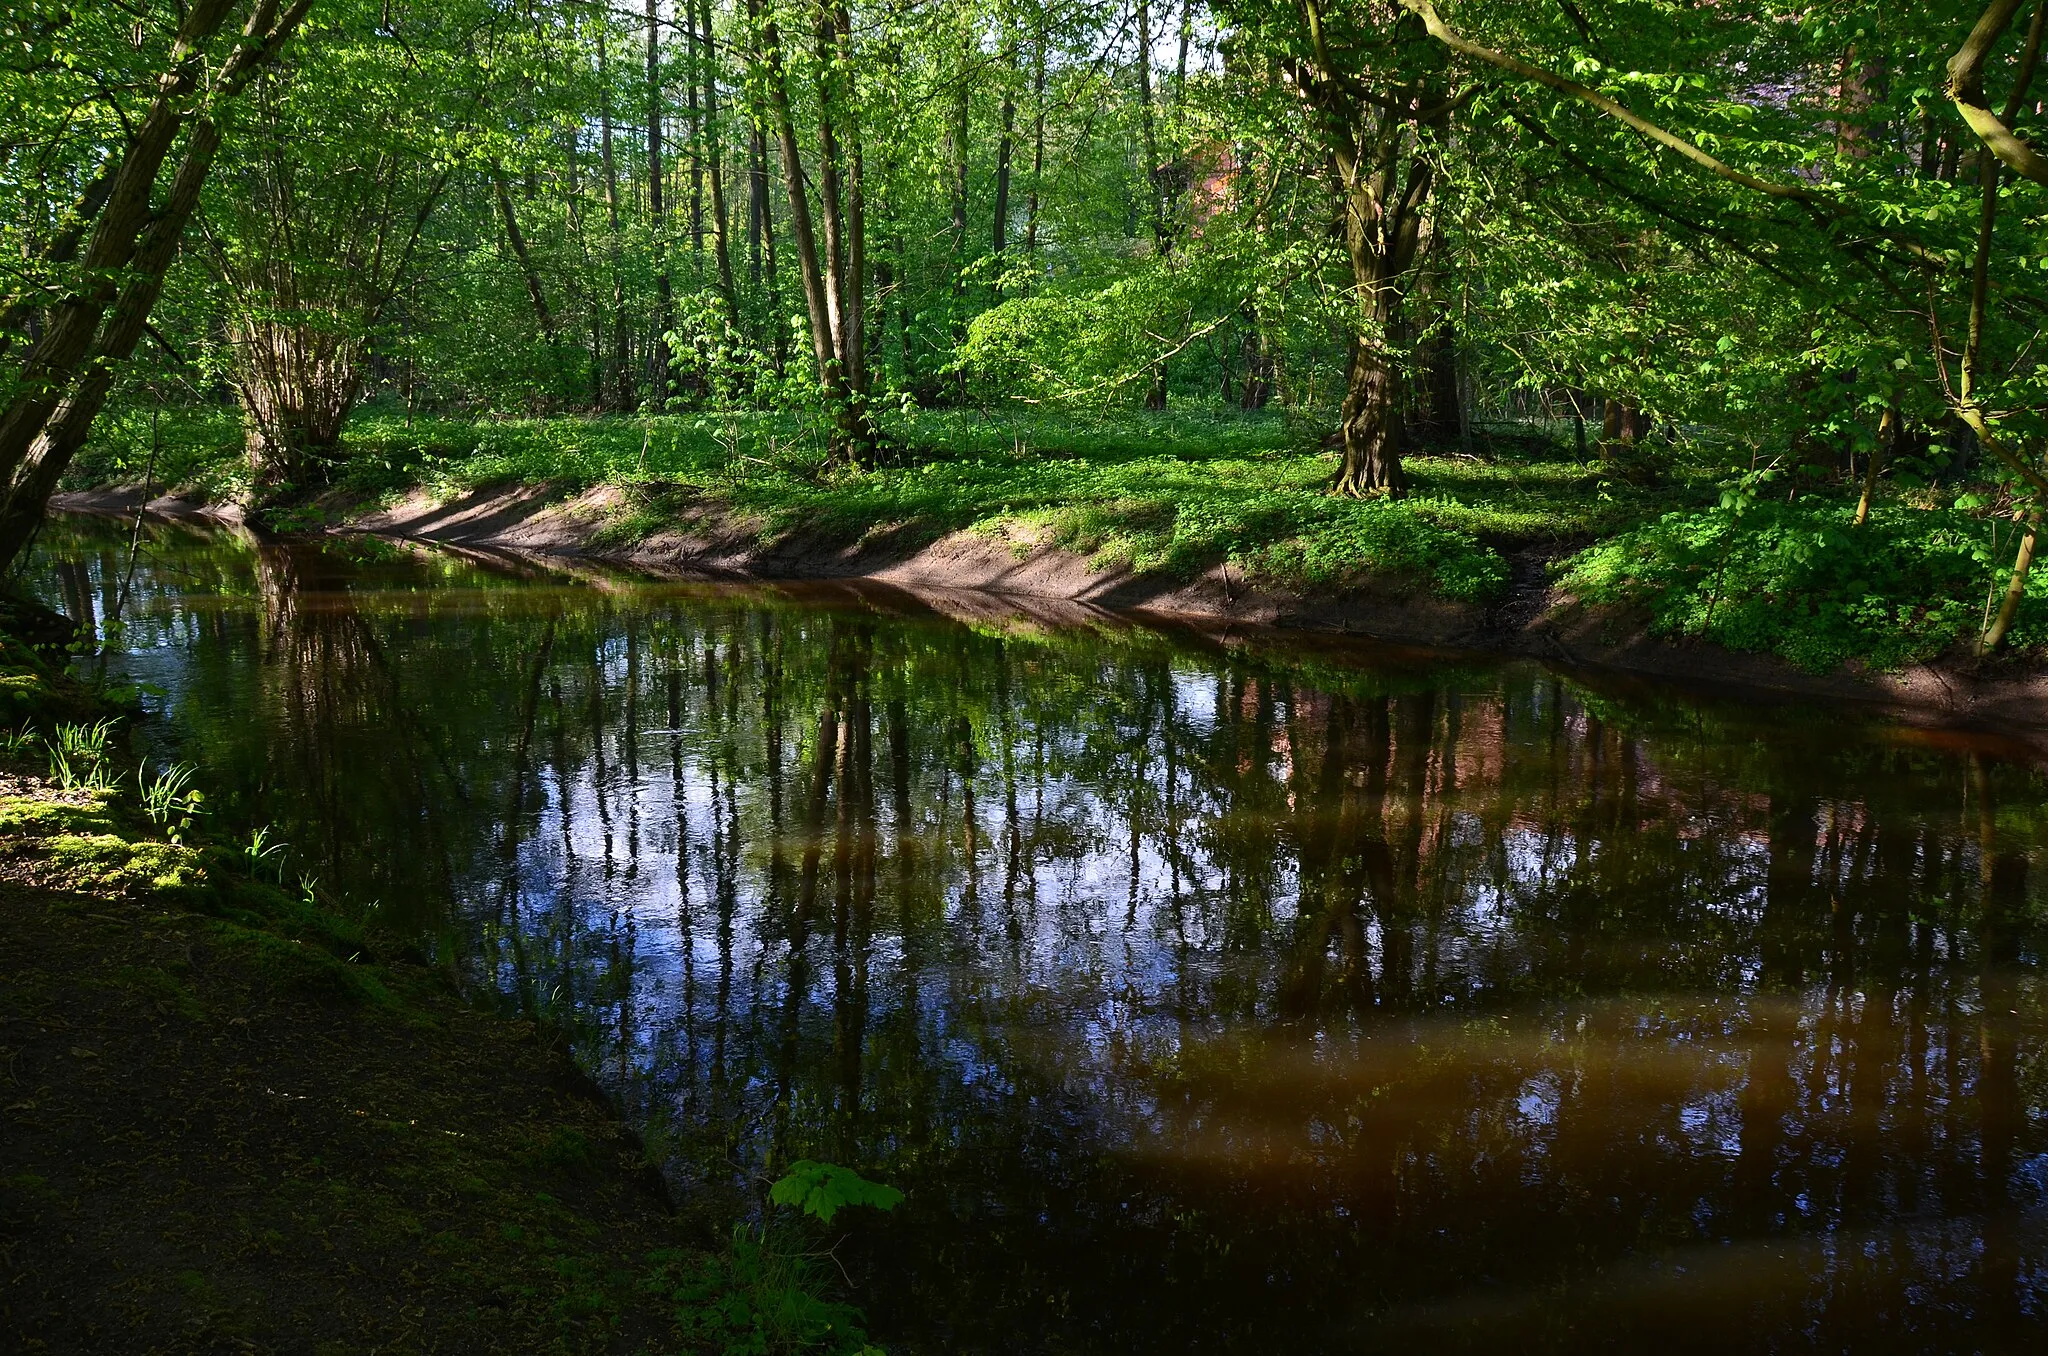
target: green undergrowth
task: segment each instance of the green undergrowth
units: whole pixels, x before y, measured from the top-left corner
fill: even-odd
[[[0,683],[18,696],[0,737],[0,768],[12,793],[0,795],[0,854],[37,886],[66,894],[121,901],[205,916],[209,938],[246,959],[251,969],[279,987],[388,1008],[397,1006],[374,944],[362,925],[321,898],[313,881],[266,880],[251,870],[246,850],[190,833],[204,795],[185,789],[153,813],[144,791],[162,775],[130,765],[106,736],[123,718],[104,715],[91,726],[65,719],[84,710],[109,708],[39,655],[30,662],[24,648],[15,644]]]
[[[1975,635],[2009,570],[2016,543],[2013,527],[1954,510],[1879,507],[1865,525],[1853,525],[1849,507],[1826,499],[1674,513],[1601,542],[1561,564],[1559,580],[1582,601],[1642,608],[1657,635],[1705,639],[1738,650],[1775,653],[1810,671],[1823,672],[1851,661],[1889,670],[1932,658]],[[2048,642],[2048,576],[2035,571],[2009,644],[2023,650]]]

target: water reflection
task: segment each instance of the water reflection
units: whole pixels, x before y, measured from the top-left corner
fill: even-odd
[[[2041,774],[1992,740],[1952,749],[1830,712],[1599,689],[1534,667],[1231,648],[1110,622],[1078,630],[954,622],[898,596],[592,583],[367,542],[316,549],[154,526],[115,663],[162,688],[172,736],[202,756],[234,819],[271,823],[324,878],[528,1008],[576,1012],[590,1065],[642,1115],[683,1126],[677,1177],[708,1185],[803,1155],[860,1164],[911,1190],[910,1204],[844,1249],[880,1329],[906,1350],[1059,1352],[1486,1347],[2001,1348],[2048,1327],[2048,1080],[2039,961]],[[105,616],[125,565],[123,528],[80,521],[51,530],[35,568],[43,590],[78,615]]]

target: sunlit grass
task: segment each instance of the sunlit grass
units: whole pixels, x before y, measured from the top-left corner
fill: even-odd
[[[1411,494],[1401,502],[1336,500],[1324,492],[1336,457],[1320,441],[1327,424],[1274,412],[1073,414],[1030,409],[893,412],[882,415],[888,464],[860,474],[826,468],[822,429],[800,413],[711,412],[642,417],[465,420],[367,408],[350,423],[339,483],[357,493],[386,498],[419,488],[443,496],[506,483],[547,483],[576,490],[608,482],[627,488],[628,510],[605,530],[606,545],[622,547],[673,524],[683,504],[710,499],[759,522],[766,536],[806,535],[839,544],[884,538],[906,547],[969,530],[1019,549],[1048,544],[1087,555],[1095,565],[1188,577],[1221,563],[1282,584],[1332,586],[1363,577],[1476,601],[1496,594],[1507,578],[1501,552],[1534,542],[1579,543],[1626,528],[1709,492],[1711,473],[1680,465],[1648,487],[1609,477],[1538,432],[1512,425],[1478,432],[1475,455],[1410,455]],[[239,487],[243,452],[232,410],[169,411],[156,425],[156,482],[224,495]],[[80,462],[76,479],[93,483],[134,482],[147,460],[149,423],[132,415],[112,419]]]

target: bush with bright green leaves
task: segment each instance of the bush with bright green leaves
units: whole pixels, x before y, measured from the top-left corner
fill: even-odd
[[[1647,611],[1655,634],[1707,639],[1736,650],[1773,652],[1808,670],[1820,673],[1852,660],[1886,671],[1931,658],[1974,637],[2002,593],[2017,543],[2013,524],[1960,511],[1881,507],[1860,527],[1839,503],[1755,503],[1666,516],[1586,549],[1562,564],[1560,582],[1584,602],[1632,606]],[[2009,644],[2019,649],[2048,641],[2048,576],[2035,572]]]

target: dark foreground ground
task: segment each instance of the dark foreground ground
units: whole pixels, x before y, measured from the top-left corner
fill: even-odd
[[[658,1302],[636,1283],[676,1233],[658,1186],[567,1058],[528,1027],[427,998],[385,1008],[327,992],[209,917],[132,900],[42,889],[11,879],[0,890],[0,1349],[15,1351],[523,1351],[648,1349],[669,1330]]]

